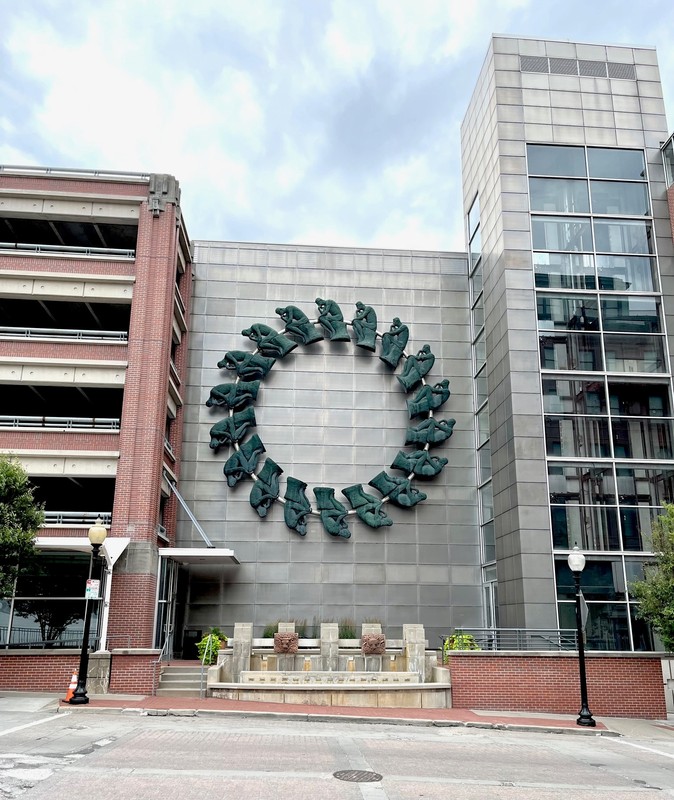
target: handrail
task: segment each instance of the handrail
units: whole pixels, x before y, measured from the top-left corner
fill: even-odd
[[[110,340],[127,342],[128,338],[128,332],[124,331],[91,330],[85,329],[50,328],[32,327],[0,326],[0,339],[11,338],[62,338],[82,340]]]
[[[526,651],[539,650],[577,650],[577,633],[575,629],[538,629],[516,628],[457,628],[454,633],[471,636],[480,650],[522,650]],[[450,634],[439,636],[443,644]]]
[[[163,659],[168,647],[170,637],[167,633],[162,648],[157,659],[151,662],[153,667],[152,697],[156,695],[158,681],[157,680],[157,670]]]
[[[100,518],[104,525],[109,526],[112,521],[112,512],[72,511],[64,511],[46,510],[44,513],[44,521],[43,525],[68,525],[85,524],[89,525],[95,522],[97,518]]]
[[[62,417],[57,417],[14,415],[0,415],[0,427],[11,427],[18,428],[35,427],[81,429],[99,428],[109,430],[119,430],[120,424],[120,418]]]
[[[135,259],[135,249],[82,246],[54,245],[13,242],[0,242],[0,249],[5,250],[13,250],[26,252],[41,253],[43,252],[52,254],[59,253],[94,256],[104,255],[127,259]]]
[[[44,175],[59,176],[57,175],[86,177],[97,178],[114,178],[120,180],[127,180],[135,182],[148,182],[151,177],[150,173],[105,170],[98,170],[71,168],[51,167],[47,167],[27,165],[0,165],[0,172],[11,174]]]

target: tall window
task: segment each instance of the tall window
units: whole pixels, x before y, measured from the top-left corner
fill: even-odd
[[[641,576],[651,553],[651,523],[664,504],[674,498],[674,431],[669,370],[648,184],[644,155],[640,150],[530,144],[527,149],[533,250],[552,541],[556,567],[556,585],[560,627],[575,627],[573,579],[566,562],[567,552],[577,544],[589,558],[581,581],[589,612],[587,627],[588,648],[612,650],[653,649],[655,643],[648,627],[635,616],[629,583]]]

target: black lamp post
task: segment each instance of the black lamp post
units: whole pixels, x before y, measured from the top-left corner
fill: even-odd
[[[585,557],[576,545],[568,557],[568,565],[574,577],[575,585],[575,607],[579,664],[581,707],[577,721],[577,725],[589,727],[595,727],[596,723],[588,707],[585,659],[584,636],[581,614],[581,599],[580,578],[586,562]]]
[[[86,604],[83,637],[79,666],[77,685],[73,695],[68,702],[72,704],[89,704],[89,699],[86,692],[87,677],[89,658],[89,637],[93,607],[93,599],[87,599]],[[107,531],[99,517],[88,532],[88,537],[92,547],[92,564],[97,565],[100,548],[107,537]]]

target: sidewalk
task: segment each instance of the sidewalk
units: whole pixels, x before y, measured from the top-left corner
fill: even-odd
[[[281,719],[298,719],[310,721],[343,721],[368,723],[477,728],[518,731],[535,731],[566,734],[616,736],[627,735],[649,738],[674,735],[674,724],[663,721],[610,718],[602,717],[595,728],[587,728],[576,725],[576,716],[527,712],[492,711],[461,709],[367,708],[282,704],[265,702],[250,702],[210,698],[159,697],[142,695],[90,695],[90,704],[81,706],[72,706],[59,699],[58,710],[134,713],[156,716],[172,715],[179,716],[214,716],[273,717]]]

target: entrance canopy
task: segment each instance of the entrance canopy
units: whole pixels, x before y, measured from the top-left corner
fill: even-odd
[[[88,537],[50,537],[38,536],[35,540],[35,546],[39,551],[60,550],[73,551],[91,554],[92,546]],[[129,537],[114,537],[108,536],[101,547],[101,552],[105,559],[110,570],[131,541]]]
[[[238,565],[240,562],[236,557],[233,550],[222,548],[207,547],[203,548],[159,548],[158,552],[160,557],[172,560],[178,563],[186,565],[194,564],[229,565]]]

